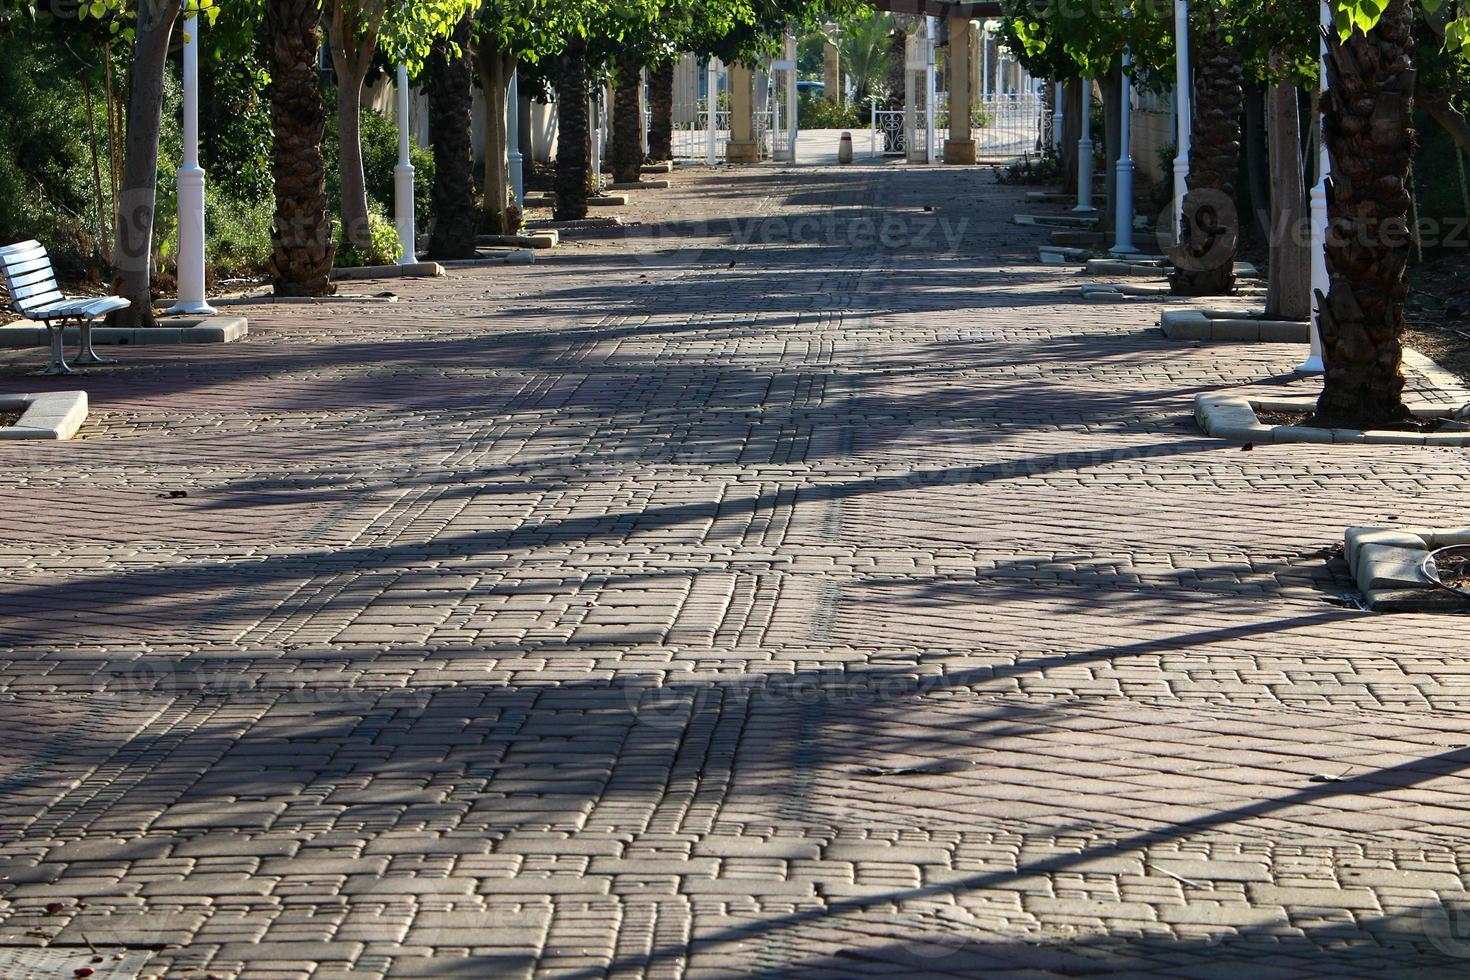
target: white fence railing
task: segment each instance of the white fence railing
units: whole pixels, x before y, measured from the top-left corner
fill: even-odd
[[[988,160],[1016,158],[1041,151],[1049,125],[1049,113],[1039,96],[1032,93],[1013,93],[987,96],[977,100],[972,116],[972,132],[978,158]],[[871,155],[902,156],[906,154],[908,135],[904,109],[879,109],[875,99],[871,115],[870,150]],[[949,136],[949,110],[947,93],[939,93],[936,102],[934,143],[936,155],[942,154],[943,141]],[[926,145],[928,114],[921,109],[914,113],[913,139]]]

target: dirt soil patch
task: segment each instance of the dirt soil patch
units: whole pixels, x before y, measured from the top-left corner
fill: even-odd
[[[1406,345],[1432,359],[1441,367],[1455,374],[1466,384],[1470,384],[1470,256],[1461,252],[1434,258],[1409,270],[1410,295],[1406,307]]]
[[[1450,414],[1441,416],[1416,419],[1404,422],[1392,428],[1386,427],[1376,431],[1424,432],[1470,432],[1470,421],[1455,420]],[[1311,421],[1312,413],[1307,411],[1258,410],[1256,412],[1257,419],[1263,424],[1274,426],[1305,426],[1314,425]]]
[[[0,428],[13,426],[18,424],[23,414],[22,410],[0,409]]]

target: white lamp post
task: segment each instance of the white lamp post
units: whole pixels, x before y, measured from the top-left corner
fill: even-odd
[[[936,47],[937,19],[932,16],[926,16],[925,47],[926,109],[926,160],[930,165],[937,161],[937,141],[935,137],[935,130],[937,118],[936,107],[937,96]]]
[[[1109,251],[1114,254],[1132,254],[1138,251],[1133,242],[1133,198],[1134,164],[1131,154],[1131,52],[1124,50],[1121,77],[1121,118],[1119,154],[1115,170],[1115,184],[1117,196],[1115,218],[1115,244]]]
[[[1183,210],[1190,164],[1191,121],[1191,76],[1189,58],[1188,0],[1174,0],[1176,56],[1176,156],[1173,163],[1174,187],[1173,213],[1175,226],[1175,241],[1182,243],[1183,233]]]
[[[513,69],[508,88],[508,117],[507,121],[508,165],[508,175],[514,202],[518,208],[523,208],[524,188],[523,157],[519,149],[520,135],[520,122],[518,84],[518,71]]]
[[[399,266],[418,263],[415,253],[414,170],[410,160],[409,123],[409,92],[407,66],[401,63],[397,67],[397,108],[399,136],[399,160],[394,169],[395,185],[395,223],[400,242]]]
[[[710,58],[706,65],[706,107],[707,111],[706,128],[706,165],[712,167],[717,164],[717,129],[718,59]]]
[[[1330,170],[1330,160],[1321,124],[1322,116],[1319,108],[1318,115],[1318,179],[1309,193],[1311,230],[1311,285],[1314,299],[1319,291],[1325,298],[1330,288],[1325,252],[1328,218],[1326,181]],[[1300,373],[1322,373],[1325,369],[1320,328],[1320,310],[1314,302],[1310,328],[1310,347],[1308,357],[1296,370]],[[1326,65],[1327,40],[1324,35],[1319,45],[1319,90],[1325,90],[1327,83]],[[1320,0],[1320,23],[1327,30],[1333,29],[1332,9],[1329,0]]]
[[[1091,94],[1092,80],[1084,77],[1081,81],[1082,87],[1081,114],[1081,135],[1078,142],[1078,203],[1073,212],[1091,213],[1096,210],[1092,203],[1093,163],[1093,143],[1091,137]]]
[[[189,314],[212,314],[216,312],[207,302],[205,296],[205,174],[198,161],[199,124],[198,119],[198,18],[196,12],[186,17],[184,25],[185,36],[183,52],[184,87],[183,106],[183,161],[176,175],[179,245],[177,265],[177,301],[167,312]]]
[[[1064,128],[1065,81],[1057,81],[1055,85],[1055,101],[1052,124],[1053,147],[1057,157],[1061,158]]]

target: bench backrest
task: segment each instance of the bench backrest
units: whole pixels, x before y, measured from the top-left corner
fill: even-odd
[[[0,248],[0,270],[11,299],[11,304],[19,314],[28,315],[30,311],[50,303],[61,301],[64,297],[59,289],[51,262],[44,246],[34,239]]]

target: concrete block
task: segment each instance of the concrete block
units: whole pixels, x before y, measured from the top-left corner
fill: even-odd
[[[1304,322],[1298,322],[1274,320],[1258,320],[1259,338],[1262,342],[1289,343],[1307,343],[1310,339],[1310,325]]]
[[[628,204],[629,198],[624,194],[602,194],[604,195],[590,196],[587,200],[588,207],[605,207],[624,206]]]
[[[1355,579],[1360,590],[1425,588],[1433,586],[1422,573],[1422,562],[1428,552],[1426,548],[1401,547],[1387,544],[1365,544],[1359,547],[1355,573]]]
[[[1350,566],[1355,569],[1360,549],[1366,545],[1376,545],[1389,546],[1407,549],[1425,549],[1426,545],[1424,537],[1413,529],[1401,528],[1355,527],[1347,530],[1344,535],[1346,556]]]
[[[1276,443],[1302,443],[1331,444],[1333,440],[1331,431],[1323,428],[1303,426],[1276,426],[1271,429],[1272,441]]]
[[[410,276],[419,277],[436,277],[444,275],[444,270],[441,264],[434,262],[414,262],[416,263],[340,268],[334,269],[331,276],[333,280],[352,280],[386,278]]]
[[[634,182],[613,182],[610,186],[612,190],[624,190],[666,189],[670,187],[670,181],[665,179],[657,179],[655,180],[641,180]]]
[[[22,416],[14,426],[0,427],[0,440],[63,440],[72,438],[85,420],[88,410],[87,392],[78,390],[20,394],[0,396],[0,408],[22,409]]]

